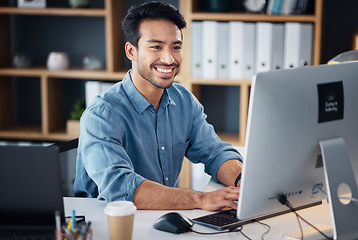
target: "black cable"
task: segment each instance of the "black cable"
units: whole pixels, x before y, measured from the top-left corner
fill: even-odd
[[[243,230],[243,226],[239,226],[237,227],[231,228],[227,230],[223,231],[215,232],[208,233],[210,232],[199,232],[195,230],[191,229],[190,231],[197,234],[206,235],[210,235],[221,234],[233,232],[240,232],[246,239],[251,240],[253,240],[245,234],[242,230]],[[269,225],[265,223],[259,222],[261,221],[254,220],[254,222],[256,222],[262,225],[267,227],[268,228],[267,231],[262,234],[261,239],[264,240],[263,236],[264,237],[267,233],[268,234],[271,229],[270,225]]]
[[[240,232],[246,239],[251,240],[253,239],[249,238],[246,234],[244,234],[242,230]]]
[[[287,205],[290,209],[292,211],[296,214],[297,218],[299,218],[305,222],[307,224],[313,228],[323,236],[327,239],[331,239],[329,240],[333,239],[331,238],[326,235],[316,227],[310,223],[298,214],[293,207],[289,201],[287,199]],[[303,238],[303,233],[301,230],[302,234],[302,240]],[[302,230],[302,227],[301,228]]]
[[[264,236],[268,234],[269,233],[271,229],[270,225],[267,224],[259,221],[258,220],[254,220],[254,222],[260,223],[259,224],[264,226],[267,227],[267,231],[262,234],[261,239],[262,240],[264,240]]]
[[[198,234],[205,235],[209,235],[222,234],[232,232],[242,232],[240,231],[244,228],[241,226],[233,228],[223,231],[215,232],[199,232],[192,229],[190,231]]]
[[[247,236],[247,235],[242,232],[243,226],[239,226],[239,227],[232,228],[225,231],[215,232],[210,233],[208,232],[199,232],[192,229],[190,231],[197,234],[206,235],[211,235],[227,233],[234,232],[240,232],[246,239],[251,240],[253,240]]]
[[[287,198],[286,201],[285,205],[289,207],[291,211],[294,210],[293,211],[296,216],[296,217],[299,227],[301,235],[301,240],[303,240],[304,235],[303,233],[303,229],[300,221],[300,217],[296,211],[292,208],[292,205],[288,202]]]
[[[323,236],[327,239],[332,240],[334,240],[333,239],[329,237],[321,231],[316,227],[310,223],[297,213],[296,211],[288,200],[286,196],[282,194],[281,194],[279,195],[278,196],[278,201],[282,204],[287,206],[290,210],[296,214],[297,218],[299,218],[311,227],[313,228]],[[301,239],[303,239],[303,233],[301,223],[300,225],[301,235]]]

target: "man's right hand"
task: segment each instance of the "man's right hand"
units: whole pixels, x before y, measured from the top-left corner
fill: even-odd
[[[237,209],[237,204],[236,202],[238,199],[240,188],[236,187],[228,187],[221,189],[211,192],[204,192],[200,193],[200,207],[198,207],[204,210],[211,211],[213,211],[218,210],[225,207],[229,207],[235,209]]]
[[[239,187],[227,187],[211,192],[198,192],[190,189],[170,187],[167,187],[152,181],[146,180],[137,187],[134,196],[134,203],[138,209],[165,210],[179,210],[200,208],[204,210],[213,211],[226,207],[237,209],[237,205],[236,201],[238,200],[239,192]]]

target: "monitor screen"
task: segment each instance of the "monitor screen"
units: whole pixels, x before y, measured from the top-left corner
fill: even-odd
[[[0,147],[0,191],[2,195],[0,199],[0,235],[7,231],[36,230],[44,230],[53,231],[55,227],[55,212],[58,210],[63,224],[65,222],[60,167],[58,147],[52,146],[48,147],[38,146],[28,146],[6,145]]]
[[[260,73],[253,79],[250,98],[245,147],[245,154],[237,214],[239,219],[245,219],[288,209],[276,199],[280,194],[284,194],[292,205],[296,207],[316,202],[328,197],[320,191],[316,191],[317,187],[327,192],[327,187],[320,145],[320,141],[328,139],[343,138],[355,177],[355,185],[357,180],[358,170],[358,62],[333,65],[323,65]]]

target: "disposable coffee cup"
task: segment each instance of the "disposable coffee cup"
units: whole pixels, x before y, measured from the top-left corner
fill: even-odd
[[[115,201],[107,204],[104,211],[107,216],[108,228],[110,240],[131,240],[132,238],[133,227],[134,217],[136,211],[136,207],[134,206],[133,202],[127,201]]]

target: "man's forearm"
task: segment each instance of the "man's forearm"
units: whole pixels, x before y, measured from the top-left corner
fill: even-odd
[[[211,192],[198,192],[193,190],[173,187],[167,187],[157,183],[147,180],[138,186],[134,194],[134,203],[138,209],[159,210],[166,210],[193,209],[198,208],[210,211],[218,210],[224,207],[238,208],[236,202],[239,194],[239,188],[233,187],[228,187]]]
[[[157,209],[155,210],[164,209],[170,209],[174,210],[181,209],[189,209],[200,208],[200,204],[202,192],[198,192],[188,189],[169,187],[147,180],[139,185],[136,190],[134,196],[134,203],[138,209]]]
[[[236,159],[232,159],[223,163],[220,167],[217,173],[217,178],[219,181],[227,186],[234,186],[235,181],[238,175],[241,173],[242,169],[242,162]]]

